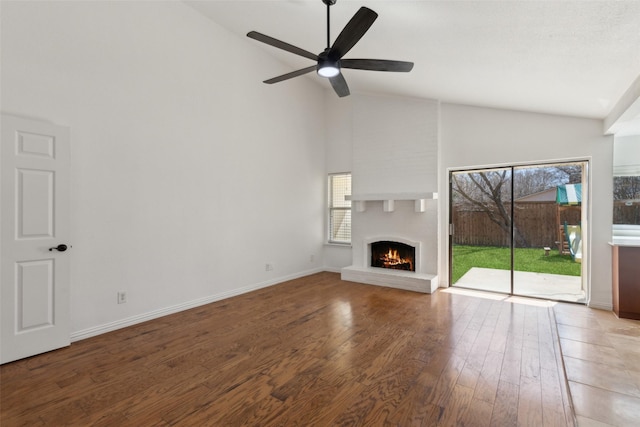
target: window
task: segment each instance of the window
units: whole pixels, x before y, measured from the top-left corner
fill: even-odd
[[[328,226],[329,234],[328,239],[329,243],[347,244],[351,243],[351,200],[345,200],[345,196],[351,195],[351,173],[341,173],[339,174],[330,174],[328,184]]]
[[[613,176],[614,190],[613,224],[640,225],[640,176]]]

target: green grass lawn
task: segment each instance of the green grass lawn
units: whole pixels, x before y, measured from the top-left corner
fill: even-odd
[[[452,283],[456,283],[467,271],[473,267],[510,270],[510,248],[476,246],[454,245],[453,250],[453,262]],[[560,255],[557,250],[552,250],[549,256],[544,256],[543,248],[516,248],[514,252],[514,270],[519,271],[535,272],[576,276],[581,276],[581,264],[574,262],[570,255]]]

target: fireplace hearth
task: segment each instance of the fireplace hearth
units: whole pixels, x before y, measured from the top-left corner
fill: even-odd
[[[373,267],[396,270],[415,271],[415,258],[416,254],[415,247],[400,242],[386,241],[371,242],[371,259],[370,266]]]

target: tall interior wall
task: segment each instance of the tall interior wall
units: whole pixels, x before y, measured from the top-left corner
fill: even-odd
[[[72,252],[71,318],[73,339],[85,337],[133,322],[322,270],[325,175],[324,152],[325,129],[323,104],[307,101],[324,97],[324,89],[301,78],[276,88],[261,83],[265,75],[286,73],[287,69],[245,38],[235,36],[181,2],[1,2],[1,112],[47,121],[70,127],[72,152]],[[127,291],[128,303],[118,305],[116,295],[119,290]],[[219,61],[224,57],[233,57],[233,67]],[[273,271],[265,271],[265,263],[273,264]]]

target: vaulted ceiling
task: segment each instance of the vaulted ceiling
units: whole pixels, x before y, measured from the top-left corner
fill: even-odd
[[[390,73],[342,69],[352,93],[377,93],[437,99],[447,102],[604,119],[640,73],[640,1],[419,1],[387,0],[383,1],[339,0],[331,9],[331,43],[360,6],[368,6],[380,15],[366,34],[345,57],[405,60],[415,62],[414,69],[409,73]],[[264,79],[312,65],[312,61],[247,38],[245,33],[255,30],[315,53],[320,53],[326,46],[326,7],[321,0],[231,1],[205,0],[185,0],[188,4],[220,25],[255,45],[283,63],[281,70],[264,69]],[[330,87],[327,81],[313,73],[297,78]],[[278,85],[291,84],[285,81],[273,85],[271,90],[278,91]],[[233,58],[225,58],[227,65],[233,67]]]

